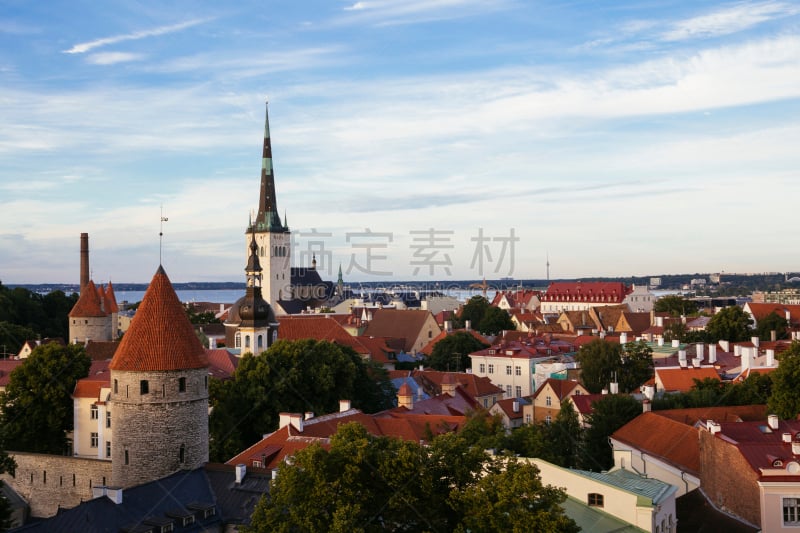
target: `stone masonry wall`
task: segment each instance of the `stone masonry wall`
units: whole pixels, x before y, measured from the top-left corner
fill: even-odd
[[[754,525],[761,524],[760,507],[760,494],[757,482],[758,477],[738,450],[735,445],[729,443],[705,430],[700,430],[701,489],[718,508],[735,515]]]
[[[168,475],[182,469],[192,469],[201,466],[208,461],[208,408],[207,369],[201,369],[163,372],[112,372],[112,405],[115,427],[112,444],[113,484],[125,487],[132,486]],[[140,394],[140,380],[148,380],[149,393]],[[178,392],[179,377],[186,377],[186,392]],[[117,388],[116,395],[113,389],[115,380]]]
[[[92,498],[92,487],[111,484],[112,466],[110,462],[101,460],[19,452],[8,452],[18,465],[14,475],[3,474],[2,479],[28,502],[31,508],[31,515],[35,517],[49,517],[55,515],[59,508],[70,508]]]
[[[112,323],[110,317],[69,317],[69,333],[70,337],[68,342],[73,343],[77,337],[78,343],[85,343],[88,338],[94,341],[108,341],[112,340]]]

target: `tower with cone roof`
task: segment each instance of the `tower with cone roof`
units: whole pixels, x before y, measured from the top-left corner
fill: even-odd
[[[182,469],[190,470],[201,466],[208,461],[209,434],[208,429],[208,364],[205,352],[163,268],[159,266],[134,317],[109,366],[111,373],[111,408],[114,418],[112,446],[112,483],[117,486],[128,487],[163,477]]]
[[[102,285],[98,287],[90,278],[88,240],[88,233],[81,233],[80,240],[80,291],[79,299],[68,314],[69,325],[69,342],[80,343],[85,343],[90,340],[99,341],[111,341],[116,337],[118,308],[111,283],[104,289]]]
[[[267,107],[263,145],[259,205],[255,220],[251,220],[246,233],[247,253],[249,258],[251,241],[255,241],[257,254],[264,271],[262,286],[265,298],[281,312],[277,302],[291,298],[291,233],[288,226],[281,222],[277,207],[269,127],[268,106]]]

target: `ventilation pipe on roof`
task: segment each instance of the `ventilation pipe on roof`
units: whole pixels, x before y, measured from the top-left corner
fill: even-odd
[[[792,435],[790,432],[786,432],[782,434],[782,442],[785,443],[791,443],[792,441]]]
[[[664,325],[664,321],[662,316],[656,316],[655,319],[655,325],[658,327],[663,327]]]
[[[770,339],[773,343],[774,342],[777,340],[777,335],[776,330],[771,330],[770,333]]]
[[[657,345],[660,347],[663,347],[664,345],[664,339],[663,337],[659,337],[657,341]]]
[[[685,350],[679,350],[678,353],[678,357],[679,361],[681,361],[685,363],[687,360],[687,351]]]
[[[624,344],[623,345],[627,343],[627,334],[626,332],[622,332],[620,335],[620,344]]]
[[[514,413],[518,413],[520,408],[520,405],[518,400],[514,400],[512,403],[512,409]]]
[[[678,348],[680,345],[680,341],[677,339],[673,339],[671,343],[671,346],[674,348]]]
[[[741,357],[742,353],[742,346],[737,344],[735,345],[734,346],[734,351],[733,349],[734,356]]]
[[[649,412],[652,410],[652,406],[650,400],[646,398],[645,398],[642,403],[642,412],[645,413]]]
[[[688,366],[687,360],[685,358],[683,359],[679,359],[679,364],[681,368],[687,368]]]
[[[609,385],[609,390],[611,394],[618,394],[619,390],[619,384],[616,382],[611,382]]]
[[[794,441],[793,441],[791,447],[792,445],[792,454],[795,455],[800,455],[800,442]]]
[[[773,349],[767,349],[766,352],[766,365],[767,367],[771,367],[775,366],[775,350]]]
[[[770,414],[769,416],[768,414],[768,426],[773,430],[777,430],[779,426],[779,419],[778,415],[774,414]]]
[[[713,435],[720,432],[721,430],[721,424],[717,423],[712,420],[708,420],[707,423],[707,428],[710,432]]]
[[[246,474],[246,465],[242,463],[235,465],[235,484],[241,484]]]
[[[752,344],[756,347],[754,348],[759,348],[760,346],[760,338],[757,336],[752,336],[751,339]]]
[[[696,347],[696,356],[701,362],[704,358],[704,344],[702,343],[697,343],[695,349]]]
[[[696,357],[692,359],[692,364],[694,368],[700,368],[702,360],[702,359]]]
[[[709,347],[709,363],[713,364],[716,363],[717,357],[717,345],[715,344],[710,344]]]
[[[351,409],[351,401],[348,399],[341,399],[339,402],[339,412],[345,412]]]
[[[718,343],[721,349],[725,352],[730,352],[730,341],[726,340],[719,340]]]
[[[466,320],[465,323],[465,330],[470,331],[471,329],[471,320]]]

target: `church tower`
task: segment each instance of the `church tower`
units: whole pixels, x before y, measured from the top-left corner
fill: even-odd
[[[250,239],[250,253],[247,265],[245,269],[247,283],[245,296],[236,301],[231,308],[225,321],[226,341],[226,346],[239,349],[241,354],[249,352],[254,355],[258,355],[269,347],[277,337],[278,324],[271,306],[263,299],[261,286],[262,280],[262,270],[258,255],[258,247],[255,239]]]
[[[111,373],[111,408],[114,418],[112,445],[112,484],[121,487],[129,487],[163,477],[183,469],[194,469],[208,462],[209,433],[208,428],[208,364],[205,352],[163,268],[159,266],[128,329],[109,366]]]
[[[287,225],[282,224],[277,208],[269,126],[268,109],[267,105],[263,146],[259,206],[256,218],[251,221],[246,233],[247,251],[249,257],[251,241],[255,240],[257,253],[264,271],[263,288],[267,300],[280,312],[279,300],[290,300],[291,268],[291,233]]]

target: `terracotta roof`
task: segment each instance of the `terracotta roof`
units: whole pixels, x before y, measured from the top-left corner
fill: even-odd
[[[660,415],[656,412],[648,412],[642,414],[612,434],[612,438],[695,474],[700,474],[700,451],[698,431],[695,427],[684,424]]]
[[[25,359],[0,359],[0,387],[6,387],[9,381],[11,372],[23,363]]]
[[[800,321],[800,305],[790,305],[774,303],[758,303],[748,302],[746,306],[750,311],[755,319],[756,323],[764,318],[773,312],[782,318],[786,318],[787,312],[789,315],[789,322],[793,325],[797,325]]]
[[[580,386],[582,390],[582,394],[586,394],[587,392],[579,382],[571,380],[563,380],[552,378],[547,378],[540,386],[533,395],[533,398],[537,398],[543,390],[548,388],[552,389],[559,401],[562,401],[570,395],[574,389]]]
[[[98,341],[90,340],[85,347],[87,355],[94,361],[108,360],[110,361],[113,357],[121,341]]]
[[[624,299],[626,295],[632,292],[632,288],[626,286],[621,282],[579,282],[552,282],[545,293],[540,296],[542,301],[586,302],[607,303],[621,303]]]
[[[352,348],[358,354],[368,356],[373,360],[382,363],[390,362],[388,355],[396,351],[387,345],[387,339],[383,338],[364,336],[353,337],[342,325],[346,315],[294,315],[279,317],[279,339],[291,340],[312,339],[331,342]]]
[[[195,334],[194,329],[163,268],[159,266],[126,333],[123,338],[110,365],[111,370],[136,371],[162,371],[203,368],[208,366],[205,350]]]
[[[767,416],[767,409],[765,405],[748,405],[744,406],[729,406],[707,407],[662,410],[656,411],[657,414],[688,425],[694,425],[700,422],[704,423],[710,419],[720,422],[730,422],[749,421],[766,420]]]
[[[617,327],[615,331],[626,331],[634,334],[635,335],[639,335],[650,327],[651,323],[651,318],[649,313],[631,312],[623,312]],[[629,329],[625,330],[620,329],[619,325],[623,324],[623,320],[629,327]]]
[[[366,336],[404,338],[404,351],[411,352],[415,342],[419,336],[429,317],[433,316],[428,310],[401,310],[384,308],[374,310],[372,319],[368,324],[364,332]]]
[[[119,311],[119,307],[118,306],[112,284],[110,280],[105,291],[105,310],[109,313],[115,313]]]
[[[223,348],[218,349],[207,349],[206,354],[209,364],[209,374],[217,379],[225,380],[230,379],[238,366],[239,358],[229,352]]]
[[[91,365],[87,377],[77,380],[72,396],[74,398],[91,398],[96,400],[100,400],[100,393],[102,388],[108,388],[110,385],[109,361],[94,361]]]
[[[390,339],[377,337],[358,336],[353,338],[365,348],[368,352],[371,360],[382,364],[393,363],[396,350],[388,346],[386,342]]]
[[[103,317],[108,316],[102,307],[102,303],[94,283],[90,280],[83,289],[77,302],[68,315],[70,317]]]
[[[800,479],[800,475],[790,473],[787,468],[790,462],[797,462],[797,455],[793,454],[792,442],[800,442],[800,420],[778,420],[777,429],[770,429],[765,418],[759,421],[737,422],[720,422],[721,430],[714,438],[721,438],[735,446],[747,461],[754,472],[760,475],[762,480],[786,481],[790,480],[796,482]],[[783,434],[788,434],[789,443],[783,441]],[[763,475],[762,470],[771,470],[770,475]],[[781,460],[780,464],[774,463]],[[779,471],[784,470],[785,474]]]
[[[493,394],[503,394],[503,389],[493,384],[488,377],[480,377],[471,373],[457,372],[445,372],[433,370],[412,370],[409,375],[430,395],[434,396],[441,393],[441,386],[447,375],[468,394],[474,398],[480,397]]]
[[[522,406],[530,403],[522,398],[508,398],[500,400],[494,405],[492,407],[493,410],[499,409],[511,420],[523,419],[523,411]],[[516,401],[519,407],[515,413],[513,406]]]
[[[661,382],[663,390],[670,392],[680,391],[681,392],[688,392],[694,385],[696,380],[713,379],[720,380],[720,377],[716,369],[712,367],[702,367],[696,368],[690,366],[686,368],[655,368],[656,380]]]
[[[593,403],[603,399],[606,395],[598,393],[596,394],[585,394],[573,395],[568,398],[573,403],[576,409],[580,414],[585,416],[591,414],[593,411]]]

